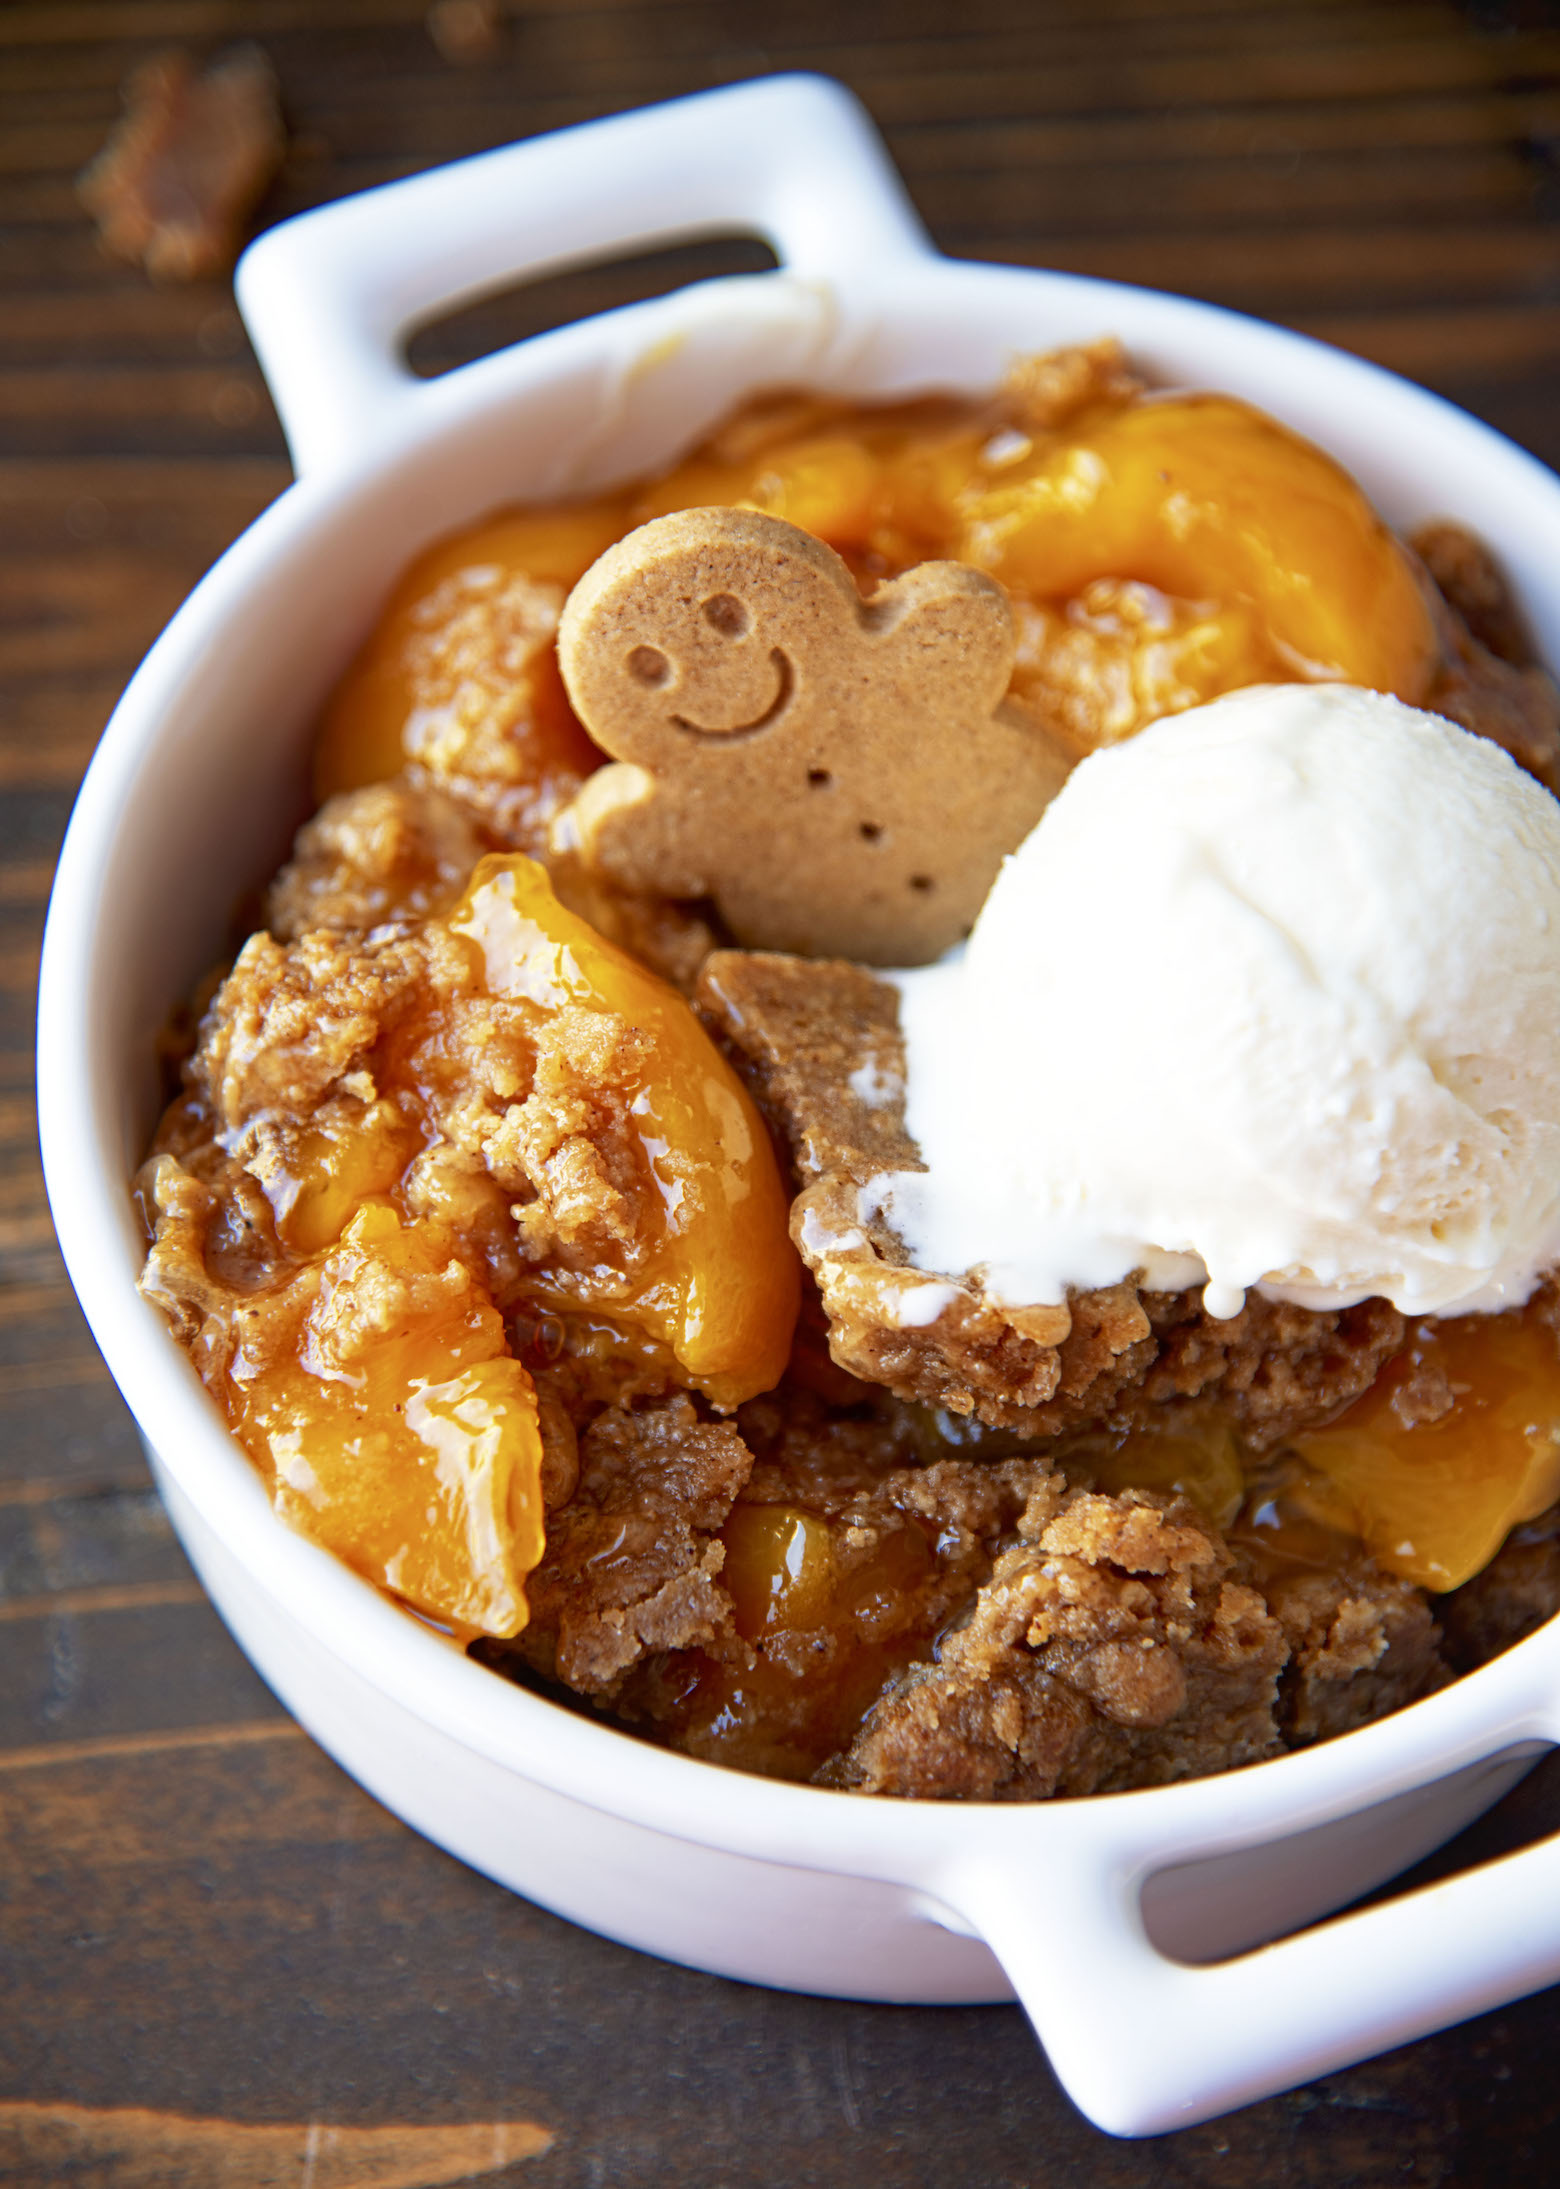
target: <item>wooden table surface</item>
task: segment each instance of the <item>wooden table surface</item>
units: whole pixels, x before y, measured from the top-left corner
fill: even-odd
[[[1184,290],[1315,332],[1430,384],[1560,465],[1560,31],[1552,8],[1508,0],[856,0],[530,0],[514,7],[496,59],[459,70],[435,53],[418,0],[57,0],[0,8],[0,1396],[0,2182],[405,2189],[430,2183],[621,2184],[1468,2184],[1555,2178],[1560,1992],[1545,1995],[1205,2127],[1134,2145],[1097,2135],[1063,2099],[1016,2009],[890,2009],[755,1991],[637,1957],[508,1896],[417,1839],[354,1786],[295,1728],[228,1639],[187,1568],[64,1280],[40,1187],[31,1104],[33,988],[46,891],[76,784],[127,674],[194,580],[289,478],[280,436],[224,282],[161,289],[100,253],[72,184],[113,123],[126,70],[171,40],[208,54],[241,36],[263,43],[281,79],[294,146],[262,220],[524,134],[783,67],[821,68],[851,83],[877,118],[933,235],[952,253],[1072,269]],[[429,364],[707,269],[752,263],[743,247],[699,247],[630,271],[580,274],[472,313],[421,346]],[[1544,1770],[1461,1850],[1475,1855],[1560,1824],[1560,1779]]]

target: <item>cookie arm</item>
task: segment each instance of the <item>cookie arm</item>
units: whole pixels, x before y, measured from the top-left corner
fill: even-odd
[[[566,840],[572,837],[587,865],[628,891],[678,898],[702,897],[711,893],[711,881],[694,853],[687,829],[671,816],[650,772],[632,763],[620,762],[604,766],[588,777],[555,826]]]

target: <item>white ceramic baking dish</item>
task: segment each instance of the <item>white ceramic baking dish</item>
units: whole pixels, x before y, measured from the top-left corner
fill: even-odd
[[[1011,354],[1114,331],[1155,381],[1213,386],[1253,399],[1336,453],[1395,523],[1452,513],[1496,545],[1552,660],[1560,660],[1560,482],[1485,427],[1363,362],[1200,304],[1089,280],[948,261],[933,253],[861,111],[823,80],[780,77],[508,148],[318,212],[267,235],[243,262],[239,296],[291,441],[300,478],[205,578],[148,657],[108,727],[72,821],[51,906],[42,974],[38,1082],[49,1193],[73,1280],[110,1366],[139,1420],[173,1519],[223,1616],[264,1675],[322,1744],[393,1810],[493,1878],[617,1939],[735,1978],[866,1999],[948,2002],[1021,1998],[1066,2089],[1099,2125],[1129,2135],[1186,2125],[1519,1995],[1560,1975],[1560,1841],[1291,1937],[1420,1856],[1495,1799],[1560,1732],[1560,1622],[1447,1692],[1335,1743],[1213,1780],[1087,1801],[1034,1806],[903,1804],[762,1782],[658,1751],[502,1682],[274,1519],[258,1479],[134,1280],[143,1252],[126,1189],[156,1116],[155,1030],[219,949],[237,892],[273,870],[302,811],[310,723],[399,570],[423,543],[501,504],[591,491],[664,465],[751,390],[797,383],[855,396],[992,385]],[[702,285],[539,338],[429,384],[408,375],[398,345],[414,323],[514,277],[715,231],[766,238],[780,270]]]

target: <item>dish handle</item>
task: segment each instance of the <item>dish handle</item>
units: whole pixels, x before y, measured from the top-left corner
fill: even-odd
[[[786,273],[839,283],[886,260],[925,256],[932,248],[866,111],[842,85],[800,73],[762,79],[530,139],[343,200],[275,227],[249,248],[236,271],[236,292],[300,475],[348,465],[367,450],[382,450],[388,427],[438,387],[411,374],[401,350],[407,332],[455,306],[523,277],[713,233],[747,232],[768,242]]]
[[[1143,1917],[1143,1888],[1163,1860],[1108,1829],[1080,1834],[1061,1878],[1053,1865],[1040,1871],[1017,1841],[966,1847],[921,1888],[926,1914],[983,1938],[1004,1969],[1060,2082],[1084,2114],[1110,2134],[1139,2137],[1189,2127],[1511,2002],[1560,1978],[1560,1836],[1215,1962],[1177,1961],[1154,1944]]]

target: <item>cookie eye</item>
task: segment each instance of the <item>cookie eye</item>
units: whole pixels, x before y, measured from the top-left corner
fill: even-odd
[[[717,593],[703,601],[702,612],[707,622],[722,636],[732,639],[743,637],[750,628],[751,618],[745,604],[731,593]]]
[[[634,648],[627,656],[626,667],[631,677],[640,684],[649,687],[659,687],[667,682],[671,673],[671,665],[666,655],[657,648],[643,645]]]

